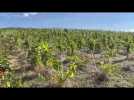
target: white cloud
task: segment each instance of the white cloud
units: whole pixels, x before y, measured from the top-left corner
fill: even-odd
[[[39,13],[23,13],[24,18],[25,17],[28,17],[33,15],[37,15]]]
[[[27,13],[22,14],[26,17],[28,17],[30,15]]]
[[[134,32],[134,29],[130,29],[127,31],[131,32]]]
[[[134,32],[134,29],[119,29],[119,31],[130,32]]]

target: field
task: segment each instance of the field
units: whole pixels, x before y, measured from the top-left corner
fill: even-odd
[[[6,28],[4,29],[0,29],[0,87],[10,88],[17,87],[92,87],[90,88],[99,87],[116,87],[114,88],[121,87],[134,87],[134,33],[120,32],[105,31],[83,30],[59,29],[32,29],[10,28]]]

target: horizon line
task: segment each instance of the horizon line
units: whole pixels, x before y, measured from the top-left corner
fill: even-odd
[[[117,30],[109,29],[99,29],[95,28],[97,29],[85,28],[68,28],[64,27],[66,28],[62,27],[61,28],[59,27],[0,27],[0,29],[17,29],[15,28],[22,29],[62,29],[75,30],[83,30],[96,31],[106,31],[119,32],[134,32],[134,29],[121,29]]]

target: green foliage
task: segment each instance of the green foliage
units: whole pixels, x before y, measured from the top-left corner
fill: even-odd
[[[82,51],[80,50],[85,48],[88,49],[88,53],[94,54],[97,53],[104,55],[104,59],[109,59],[117,55],[120,50],[124,50],[124,47],[127,51],[127,53],[130,53],[134,51],[134,35],[130,33],[118,32],[114,33],[116,32],[95,31],[83,30],[53,29],[1,29],[0,32],[0,67],[7,69],[10,68],[10,67],[6,58],[6,57],[9,53],[10,52],[17,49],[20,49],[27,53],[27,58],[29,58],[32,64],[34,63],[37,65],[42,64],[45,66],[43,67],[48,67],[54,70],[55,71],[55,75],[58,81],[62,81],[63,82],[67,79],[75,77],[77,73],[77,67],[78,65],[83,63],[83,59],[80,59],[79,55],[75,54]],[[101,64],[101,69],[109,75],[113,75],[117,72],[118,74],[118,67],[115,65],[110,64],[112,63],[104,63],[106,64]],[[5,76],[5,87],[9,87],[20,86],[21,82],[17,83],[14,81],[13,77],[11,78],[6,78]],[[65,67],[63,63],[56,58],[56,54],[61,54],[64,53],[66,57],[65,58],[69,63],[65,71],[64,67]]]
[[[0,82],[1,80],[0,87],[10,88],[17,87],[22,87],[23,86],[22,81],[21,79],[15,79],[15,77],[13,71],[12,72],[11,68],[10,64],[9,64],[7,59],[4,57],[0,57],[0,68],[4,69],[3,72],[0,72],[1,73]]]
[[[66,73],[66,76],[70,78],[73,78],[76,73],[76,71],[77,65],[75,63],[71,63],[69,66],[69,68]]]
[[[1,82],[0,88],[1,87],[8,88],[19,88],[23,87],[23,83],[21,79],[15,79],[13,72],[6,72],[6,74],[2,77]]]
[[[52,55],[51,52],[51,47],[50,49],[47,42],[41,42],[38,47],[37,47],[35,51],[35,55],[36,63],[39,64],[44,63],[42,64],[46,65],[46,63],[49,59],[49,57],[50,59]]]
[[[118,66],[114,64],[106,64],[102,63],[100,66],[100,67],[102,71],[110,76],[115,76],[113,75],[119,74],[119,72],[120,70]]]
[[[75,56],[68,56],[66,59],[71,62],[81,62],[81,60],[79,56],[73,55]]]
[[[76,69],[77,69],[77,65],[74,63],[70,63],[67,70],[66,71],[64,70],[63,69],[58,72],[58,82],[60,83],[64,83],[67,79],[74,78],[77,72]]]
[[[8,69],[9,71],[10,68],[7,58],[1,55],[0,56],[0,68]]]

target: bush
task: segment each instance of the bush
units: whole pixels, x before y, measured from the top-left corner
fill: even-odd
[[[100,67],[102,71],[110,76],[112,76],[118,74],[120,70],[118,66],[114,64],[101,64]]]

